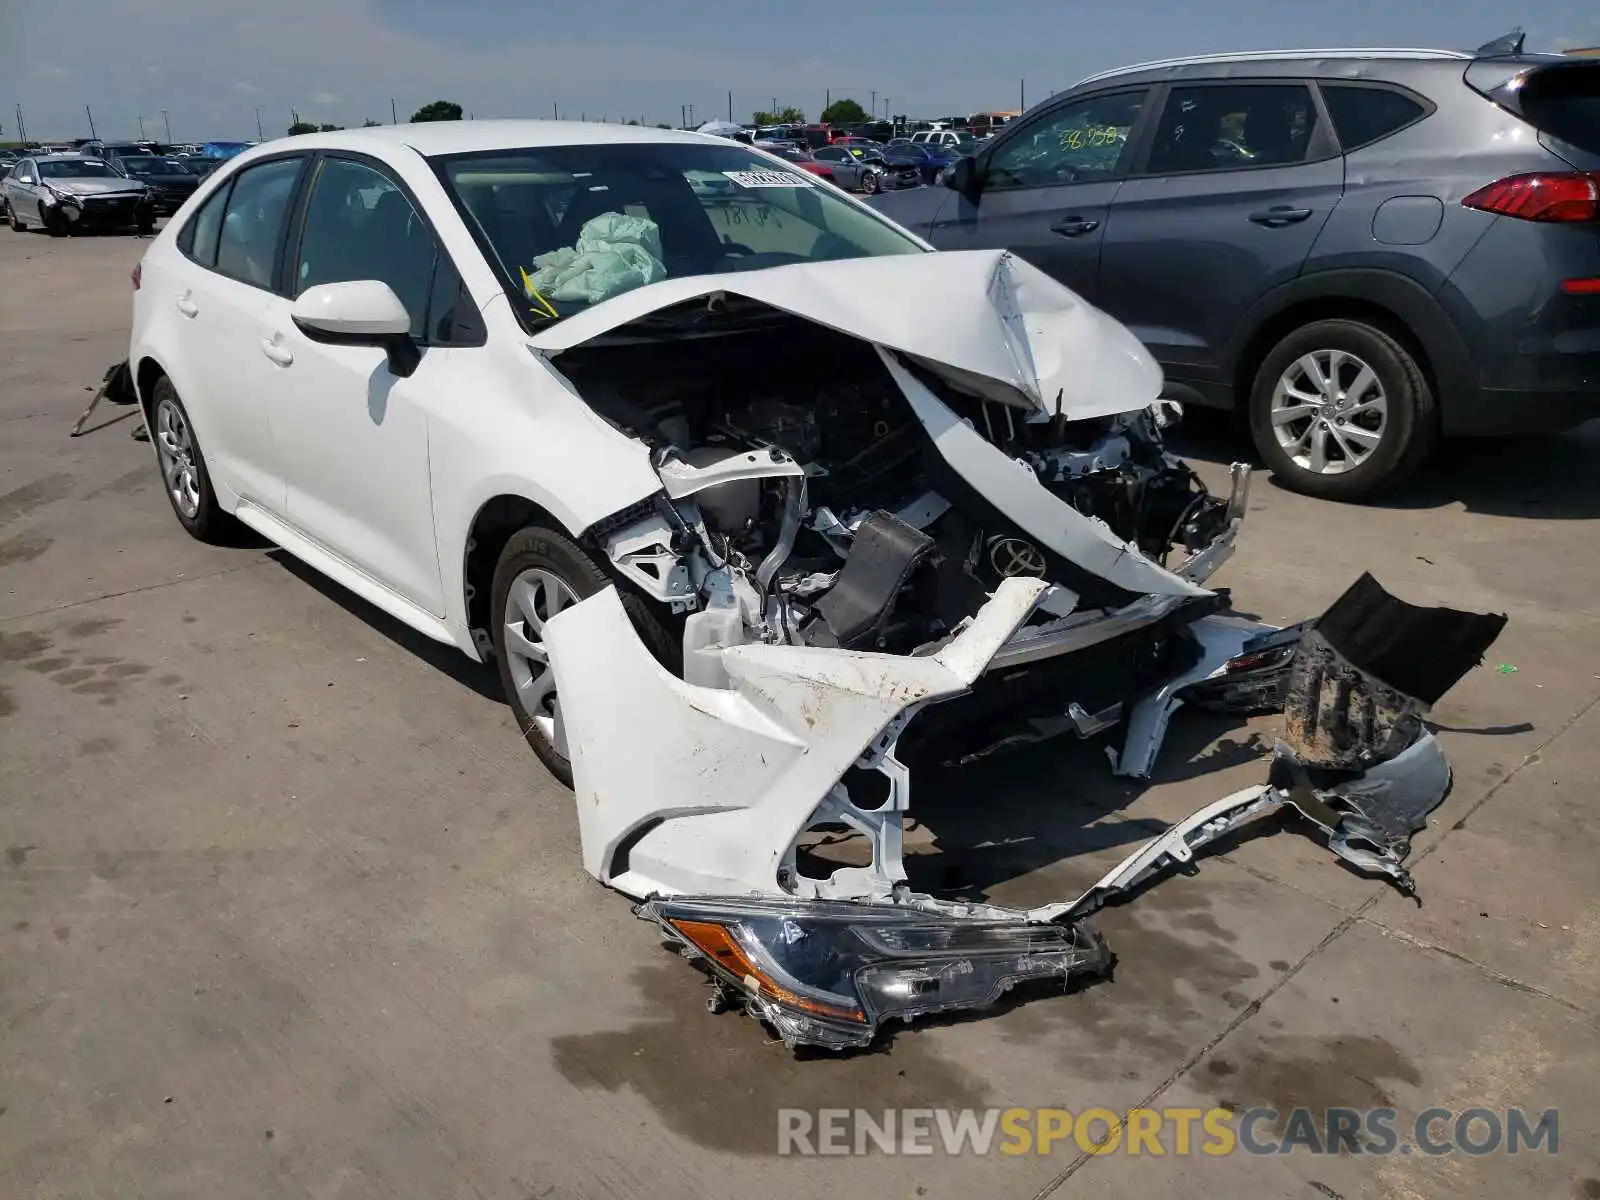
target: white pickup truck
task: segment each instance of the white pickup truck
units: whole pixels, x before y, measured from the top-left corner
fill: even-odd
[[[954,147],[978,140],[975,135],[965,130],[936,129],[925,131],[920,131],[910,136],[913,144],[922,144]]]

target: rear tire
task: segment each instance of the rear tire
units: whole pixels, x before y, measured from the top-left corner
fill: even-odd
[[[5,213],[11,229],[16,232],[24,232],[27,228],[26,223],[21,220],[9,201],[0,197],[0,203],[4,203]]]
[[[229,544],[237,528],[235,520],[218,505],[208,469],[186,410],[169,378],[161,375],[152,388],[150,434],[162,475],[163,488],[178,520],[192,537],[209,544]]]
[[[1356,319],[1331,319],[1312,322],[1289,333],[1268,354],[1257,373],[1248,405],[1249,426],[1256,448],[1281,485],[1294,492],[1342,502],[1366,501],[1401,483],[1423,463],[1439,440],[1436,397],[1416,360],[1407,348],[1383,330]]]
[[[588,553],[563,534],[542,526],[531,526],[514,533],[502,551],[495,570],[491,593],[492,637],[501,684],[520,731],[541,762],[566,788],[574,784],[553,676],[540,637],[544,620],[563,608],[590,597],[613,582],[607,573]],[[621,599],[644,645],[668,670],[681,660],[681,639],[674,639],[642,597],[619,588]]]

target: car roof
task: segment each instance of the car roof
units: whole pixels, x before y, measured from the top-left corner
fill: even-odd
[[[101,162],[104,161],[95,156],[73,152],[58,152],[60,153],[40,154],[32,156],[36,162],[85,161]]]
[[[491,120],[447,121],[369,127],[298,135],[261,143],[238,157],[243,161],[296,149],[342,149],[387,156],[406,147],[426,157],[441,155],[539,147],[616,144],[697,144],[738,145],[728,139],[681,130],[665,130],[649,127],[552,120]]]
[[[1471,61],[1474,55],[1460,51],[1408,48],[1312,48],[1208,54],[1156,60],[1113,68],[1087,76],[1072,86],[1076,88],[1092,83],[1138,75],[1167,73],[1191,67],[1229,67],[1250,64],[1281,64],[1311,61]]]

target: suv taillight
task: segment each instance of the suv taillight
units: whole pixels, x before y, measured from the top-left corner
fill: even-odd
[[[142,259],[133,269],[130,276],[134,290],[138,291],[140,287],[142,278]]]
[[[1585,223],[1600,220],[1600,176],[1588,173],[1572,172],[1568,173],[1533,173],[1508,176],[1474,192],[1461,202],[1466,207],[1531,221],[1562,223]]]

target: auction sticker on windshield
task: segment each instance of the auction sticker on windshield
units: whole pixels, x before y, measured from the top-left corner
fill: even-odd
[[[810,188],[815,185],[811,179],[797,174],[776,170],[756,170],[752,171],[726,171],[722,174],[739,186],[745,188]]]

